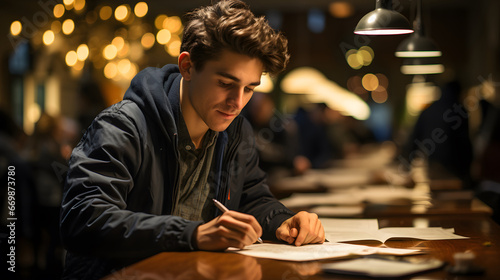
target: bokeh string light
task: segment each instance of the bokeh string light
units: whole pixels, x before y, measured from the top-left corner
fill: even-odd
[[[42,48],[52,46],[52,51],[60,52],[64,62],[71,69],[71,73],[78,75],[86,65],[93,65],[104,78],[116,81],[129,81],[143,67],[147,66],[144,57],[145,51],[154,51],[155,47],[161,50],[173,59],[179,55],[181,42],[180,36],[183,30],[183,23],[177,15],[152,15],[146,1],[131,3],[117,3],[113,5],[100,5],[90,8],[86,0],[65,0],[50,9],[50,20],[43,26],[36,26],[38,30],[28,30],[38,34],[27,36],[28,32],[23,30],[23,24],[18,19],[12,22],[10,28],[10,35],[18,39],[31,40],[34,48]]]

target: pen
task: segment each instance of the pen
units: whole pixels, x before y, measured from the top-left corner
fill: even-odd
[[[213,199],[213,201],[218,209],[224,213],[228,211],[229,211],[224,205],[217,200],[215,199]],[[263,243],[262,239],[260,237],[256,240],[260,243]]]

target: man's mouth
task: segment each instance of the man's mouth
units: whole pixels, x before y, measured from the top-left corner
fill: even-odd
[[[216,111],[220,114],[225,118],[228,119],[233,118],[238,115],[235,113],[227,113],[220,111]]]

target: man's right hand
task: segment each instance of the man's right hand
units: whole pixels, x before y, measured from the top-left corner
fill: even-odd
[[[246,214],[234,211],[228,211],[207,223],[200,225],[195,232],[197,246],[199,250],[214,251],[224,250],[230,247],[242,248],[248,245],[255,243],[262,234],[262,228],[255,218],[251,215]]]

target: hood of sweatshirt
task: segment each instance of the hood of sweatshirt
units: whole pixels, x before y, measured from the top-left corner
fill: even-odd
[[[181,75],[177,65],[170,64],[160,68],[150,67],[141,71],[132,79],[131,84],[124,96],[123,100],[130,100],[136,103],[145,115],[149,121],[154,122],[158,128],[160,128],[166,137],[171,141],[173,136],[177,131],[176,122],[179,116],[180,110],[180,104],[179,100]]]

